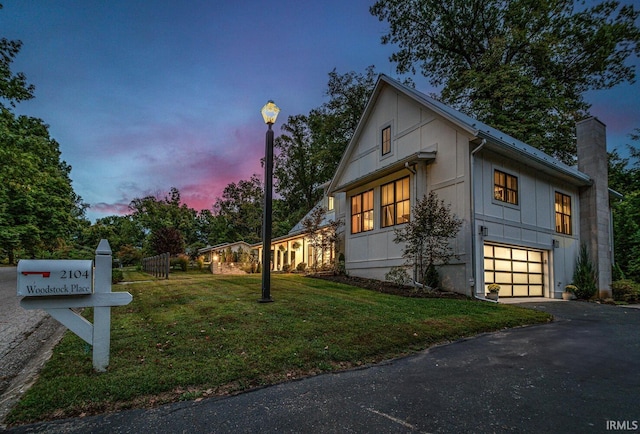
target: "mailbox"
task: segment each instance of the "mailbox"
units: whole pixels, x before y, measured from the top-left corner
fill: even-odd
[[[17,267],[17,295],[30,297],[37,296],[80,295],[93,293],[93,260],[20,260]]]

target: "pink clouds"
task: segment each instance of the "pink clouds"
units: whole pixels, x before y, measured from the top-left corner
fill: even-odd
[[[90,204],[90,210],[98,213],[103,214],[103,217],[111,215],[125,215],[130,214],[130,210],[128,206],[130,202],[124,203],[116,203],[110,204],[101,202],[103,203]]]
[[[109,155],[111,161],[119,161],[113,165],[126,175],[114,176],[118,178],[136,179],[136,182],[119,182],[116,188],[120,196],[116,201],[110,202],[102,200],[91,205],[91,214],[109,215],[114,213],[121,215],[129,213],[128,205],[133,199],[150,195],[161,197],[173,187],[177,188],[181,194],[182,203],[196,210],[210,209],[228,184],[249,178],[253,173],[262,174],[260,161],[264,154],[264,137],[263,124],[259,122],[252,122],[257,125],[239,126],[228,132],[221,131],[219,136],[213,139],[209,131],[197,131],[195,126],[181,128],[164,125],[159,125],[130,133],[122,133],[110,138]]]

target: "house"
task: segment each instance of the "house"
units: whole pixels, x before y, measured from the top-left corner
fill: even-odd
[[[313,267],[317,265],[332,264],[335,260],[335,248],[319,249],[309,237],[303,223],[306,218],[310,217],[317,208],[324,208],[324,214],[318,226],[318,232],[323,233],[331,221],[335,220],[334,198],[324,195],[314,208],[307,213],[286,235],[271,239],[271,270],[280,271],[292,270],[302,263],[309,267]],[[202,257],[205,265],[215,274],[232,272],[222,264],[231,262],[224,257],[230,253],[244,253],[249,255],[249,260],[256,262],[261,262],[262,254],[262,243],[250,244],[243,241],[231,243],[225,243],[214,246],[208,246],[198,250],[198,255]]]
[[[232,243],[225,243],[214,246],[208,246],[204,248],[198,249],[198,256],[202,257],[204,265],[205,265],[210,269],[212,273],[217,274],[221,272],[223,267],[223,264],[235,262],[232,255],[235,255],[235,259],[238,260],[237,256],[245,254],[252,255],[252,246],[244,241],[239,241]],[[231,255],[231,259],[227,257]]]
[[[321,249],[317,246],[314,246],[314,242],[309,237],[303,223],[308,218],[313,214],[316,209],[323,208],[325,212],[318,226],[318,232],[322,233],[326,230],[330,222],[335,220],[334,198],[325,194],[312,210],[311,210],[284,236],[271,239],[272,258],[271,269],[277,271],[292,270],[296,268],[299,264],[303,263],[310,267],[333,263],[335,259],[336,248]],[[252,248],[257,250],[257,257],[262,259],[262,243],[252,246]]]
[[[381,74],[352,139],[328,188],[328,194],[335,197],[336,217],[345,220],[343,249],[347,274],[384,280],[391,267],[402,265],[401,246],[393,242],[394,230],[411,219],[411,210],[416,201],[432,191],[451,207],[452,212],[464,222],[462,228],[452,244],[459,259],[439,269],[445,287],[467,295],[484,298],[489,283],[501,284],[500,297],[537,297],[560,298],[565,285],[571,282],[580,243],[587,243],[592,259],[598,266],[600,296],[610,296],[612,252],[605,127],[597,118],[586,119],[577,125],[578,167],[571,167],[538,150],[413,89]]]

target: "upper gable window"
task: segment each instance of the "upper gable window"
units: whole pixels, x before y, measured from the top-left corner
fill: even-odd
[[[392,127],[388,126],[382,129],[381,137],[383,139],[381,140],[382,148],[381,146],[383,156],[389,154],[391,151],[391,128]]]
[[[508,174],[495,169],[494,174],[494,199],[514,205],[518,205],[518,181],[517,177]]]

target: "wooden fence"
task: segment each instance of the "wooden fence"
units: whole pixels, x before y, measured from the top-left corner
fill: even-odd
[[[142,263],[142,270],[147,273],[152,275],[155,277],[162,277],[166,279],[170,278],[169,277],[170,263],[170,253],[164,253],[157,256],[143,258]]]

